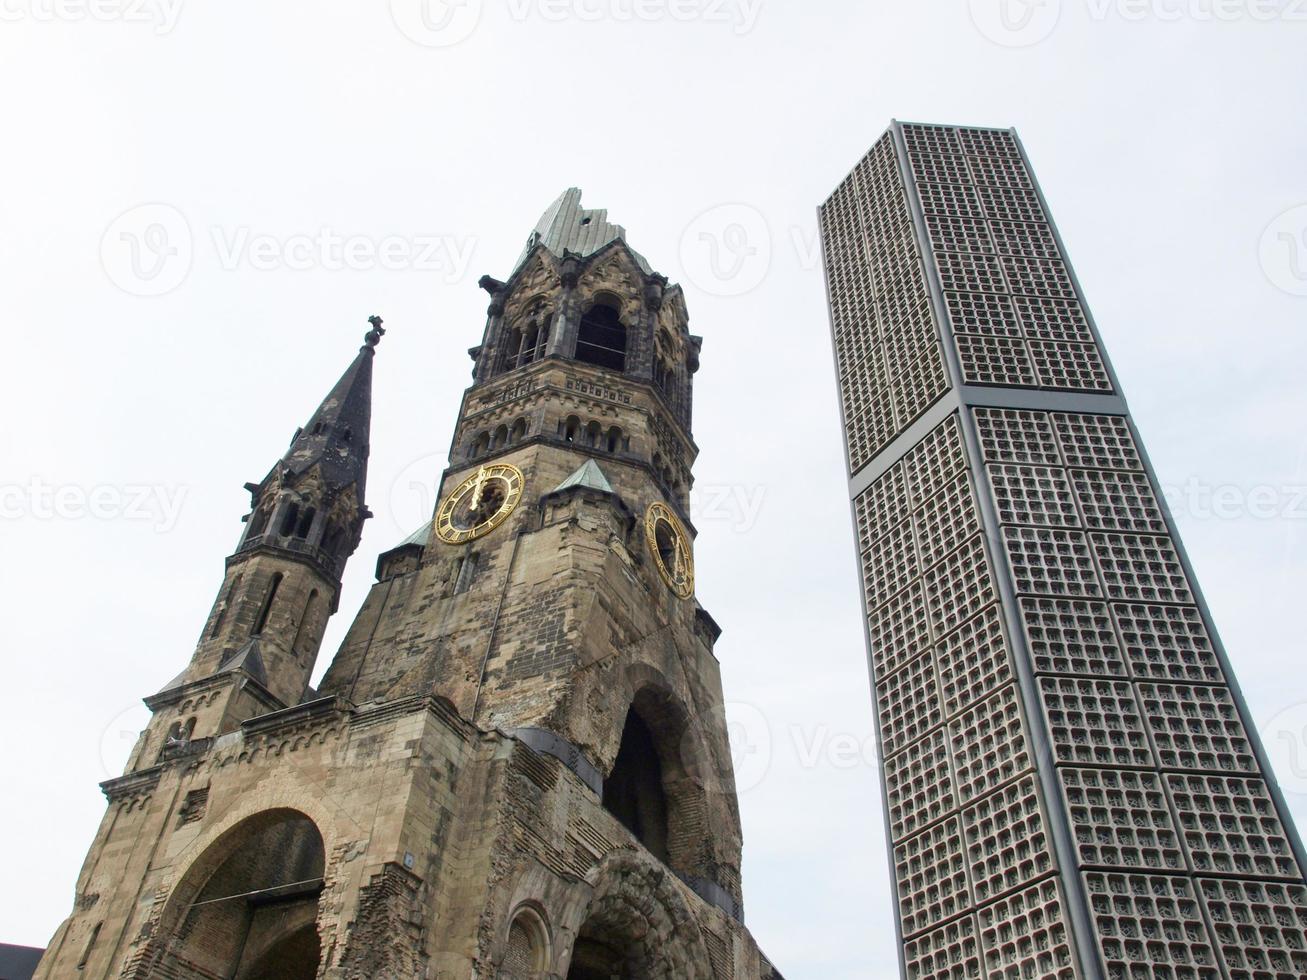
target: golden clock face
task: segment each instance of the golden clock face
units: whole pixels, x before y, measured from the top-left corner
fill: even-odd
[[[667,586],[680,598],[688,598],[694,593],[694,569],[691,545],[688,533],[678,518],[667,505],[657,501],[648,508],[645,520],[646,538],[649,550],[660,574]]]
[[[524,481],[521,471],[509,464],[495,464],[481,467],[450,492],[441,504],[437,512],[435,524],[437,536],[446,544],[460,544],[480,537],[491,532],[502,524],[514,510],[521,498]]]

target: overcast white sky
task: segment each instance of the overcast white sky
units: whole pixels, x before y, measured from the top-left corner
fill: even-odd
[[[150,694],[185,665],[239,533],[247,480],[260,479],[351,357],[373,312],[390,328],[377,360],[369,524],[319,665],[320,674],[370,583],[375,556],[426,520],[487,304],[476,278],[507,274],[539,212],[569,184],[628,228],[631,244],[687,290],[693,329],[706,338],[696,400],[700,598],[726,630],[718,649],[737,726],[748,924],[790,980],[888,978],[897,973],[877,773],[870,749],[870,703],[821,272],[817,262],[815,209],[893,118],[1019,127],[1164,482],[1240,678],[1300,820],[1307,817],[1307,693],[1301,620],[1307,549],[1307,390],[1307,200],[1304,98],[1307,3],[1246,0],[1011,0],[863,0],[511,0],[495,3],[342,2],[0,0],[0,276],[7,369],[0,391],[0,603],[5,705],[0,715],[0,941],[43,945],[71,905],[76,873],[104,809],[97,782],[119,771]]]

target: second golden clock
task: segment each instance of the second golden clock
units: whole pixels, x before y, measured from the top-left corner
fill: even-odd
[[[694,594],[694,564],[691,543],[685,527],[671,509],[663,502],[656,502],[648,508],[645,520],[646,540],[658,571],[667,586],[680,598],[688,598]]]

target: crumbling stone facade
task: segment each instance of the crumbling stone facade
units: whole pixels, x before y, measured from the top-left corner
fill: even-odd
[[[472,350],[475,380],[464,396],[435,521],[377,560],[377,580],[316,692],[308,684],[346,558],[356,549],[364,519],[372,361],[383,330],[375,318],[364,348],[283,459],[252,491],[251,513],[189,667],[147,703],[155,713],[123,776],[103,784],[110,806],[78,881],[75,909],[53,938],[37,977],[247,980],[443,980],[447,978],[753,980],[778,977],[743,925],[740,828],[716,657],[717,625],[693,598],[688,497],[696,448],[691,435],[692,381],[699,355],[681,291],[656,274],[601,211],[585,211],[573,189],[548,211],[509,280],[482,279],[492,299],[483,343]],[[462,509],[468,527],[453,535],[439,517]]]

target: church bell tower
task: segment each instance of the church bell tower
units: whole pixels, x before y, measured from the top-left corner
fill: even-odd
[[[148,702],[156,714],[123,776],[103,785],[110,807],[79,879],[74,910],[54,938],[37,977],[245,980],[511,978],[515,980],[770,980],[779,976],[744,928],[740,828],[715,644],[721,631],[694,597],[694,528],[687,509],[696,449],[691,433],[692,393],[701,340],[690,334],[684,295],[625,242],[625,232],[569,189],[545,212],[508,279],[482,278],[490,312],[465,393],[432,521],[377,559],[377,579],[316,692],[308,684],[327,618],[336,606],[341,571],[369,514],[364,502],[372,363],[383,329],[375,317],[364,348],[278,464],[251,492],[252,509],[189,667]]]

